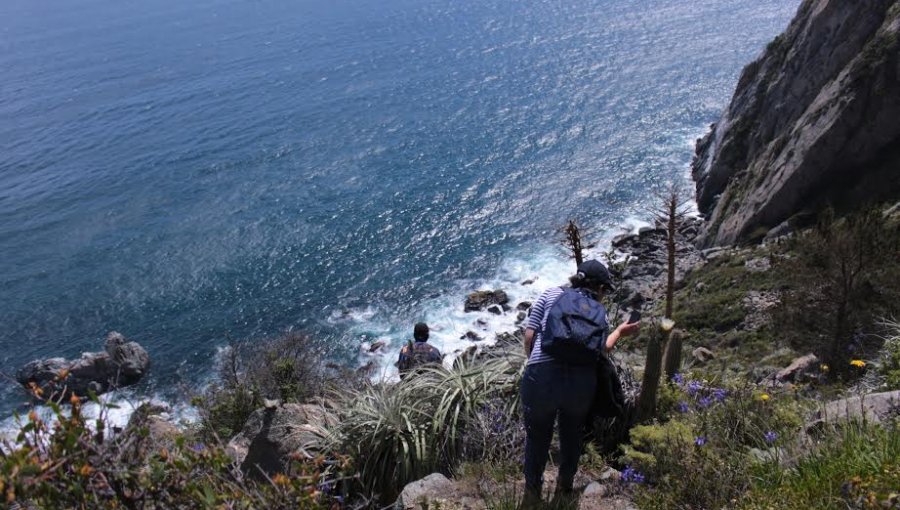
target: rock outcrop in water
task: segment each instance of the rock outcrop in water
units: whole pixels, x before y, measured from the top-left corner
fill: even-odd
[[[771,42],[760,57],[744,68],[730,105],[706,137],[698,141],[693,167],[699,209],[710,218],[700,242],[707,246],[733,243],[759,237],[801,212],[812,212],[827,204],[839,208],[851,208],[865,201],[893,198],[900,188],[900,0],[804,0],[786,31]]]
[[[51,358],[29,362],[16,373],[17,381],[27,388],[33,384],[41,388],[48,397],[58,392],[69,393],[85,397],[90,391],[99,394],[118,388],[135,384],[148,372],[150,365],[149,355],[138,343],[129,341],[119,332],[110,332],[107,337],[104,352],[84,353],[81,358],[70,360],[62,358]]]

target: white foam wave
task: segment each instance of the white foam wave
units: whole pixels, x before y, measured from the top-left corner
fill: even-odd
[[[573,261],[567,258],[560,247],[548,244],[515,253],[505,260],[493,274],[481,279],[458,282],[450,291],[421,303],[415,316],[403,324],[392,322],[388,312],[368,308],[362,313],[352,311],[342,312],[343,316],[350,315],[357,319],[350,329],[362,338],[359,360],[361,366],[373,364],[375,380],[395,381],[399,378],[395,364],[399,350],[411,338],[413,322],[424,321],[430,326],[429,342],[445,354],[444,363],[449,367],[458,355],[474,345],[479,348],[495,344],[497,334],[516,330],[518,311],[515,306],[524,301],[532,302],[548,287],[564,284],[575,269]],[[466,295],[473,291],[503,289],[510,298],[510,310],[498,315],[485,311],[464,313],[463,306]],[[587,255],[593,258],[610,251],[612,239],[618,235],[637,232],[641,227],[650,226],[648,222],[636,217],[628,217],[623,220],[618,228],[603,230],[596,248]],[[376,343],[383,344],[374,352],[370,352]],[[471,340],[466,334],[476,334],[477,339]]]
[[[125,427],[135,410],[142,405],[148,403],[166,408],[165,417],[174,423],[182,425],[188,425],[199,420],[198,410],[188,403],[170,403],[158,395],[140,398],[126,391],[118,391],[98,396],[99,403],[93,402],[84,402],[82,409],[83,416],[87,419],[88,427],[95,427],[97,419],[102,416],[104,420],[104,426],[111,432]],[[25,416],[10,416],[0,422],[0,443],[13,442],[20,429],[29,419]],[[58,420],[50,407],[43,405],[36,405],[34,410],[40,419],[51,426]],[[67,405],[62,411],[64,415],[68,415],[69,410]]]

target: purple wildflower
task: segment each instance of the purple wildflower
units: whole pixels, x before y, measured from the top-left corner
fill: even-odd
[[[688,383],[687,388],[687,393],[692,396],[695,396],[703,387],[701,382],[695,380]]]
[[[701,447],[705,445],[708,439],[704,436],[698,436],[695,440],[695,444],[696,446]]]
[[[195,443],[189,447],[194,451],[197,452],[201,452],[205,450],[205,445],[201,443]]]
[[[684,401],[680,401],[677,406],[677,410],[681,413],[687,413],[691,410],[690,409],[688,402]]]
[[[712,398],[708,397],[709,396],[704,396],[699,399],[698,404],[701,408],[705,408],[709,407],[712,403]]]
[[[770,444],[774,443],[777,439],[778,437],[778,433],[773,431],[769,431],[764,434],[764,438],[766,442]]]
[[[716,401],[721,402],[722,402],[726,399],[727,395],[727,390],[721,388],[717,388],[713,390],[713,397]]]
[[[627,466],[625,470],[622,473],[621,478],[622,482],[639,484],[644,483],[645,479],[644,475],[636,470],[632,466]]]
[[[681,373],[677,373],[672,376],[672,381],[676,383],[677,385],[681,385],[685,382]]]

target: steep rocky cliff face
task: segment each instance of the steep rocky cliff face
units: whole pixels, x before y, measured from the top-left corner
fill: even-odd
[[[802,212],[812,212],[826,204],[839,208],[855,206],[865,201],[891,198],[900,192],[900,0],[804,0],[786,31],[771,42],[759,58],[744,68],[729,108],[707,136],[698,141],[693,167],[699,207],[709,220],[700,238],[703,245],[731,244],[753,238]]]

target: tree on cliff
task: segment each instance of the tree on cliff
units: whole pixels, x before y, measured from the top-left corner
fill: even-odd
[[[794,242],[794,256],[787,261],[787,274],[793,276],[784,295],[783,319],[795,342],[818,351],[832,367],[839,371],[849,370],[848,359],[862,356],[878,317],[896,315],[900,310],[900,267],[897,263],[900,252],[900,226],[894,224],[875,207],[839,219],[831,209],[822,212],[816,227],[797,236]]]

